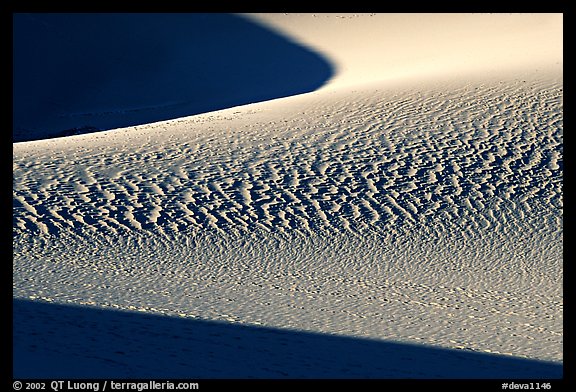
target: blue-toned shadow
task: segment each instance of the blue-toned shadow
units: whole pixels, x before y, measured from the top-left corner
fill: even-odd
[[[13,18],[13,142],[32,140],[117,128],[170,119],[308,92],[318,89],[334,74],[334,68],[329,61],[313,51],[246,17],[230,14],[112,14],[17,14]]]
[[[100,308],[71,306],[15,299],[13,303],[13,377],[18,378],[126,378],[246,379],[250,378],[271,379],[285,378],[304,379],[368,379],[546,379],[561,378],[563,373],[562,364],[466,351],[280,329],[258,327],[138,313],[106,310]]]

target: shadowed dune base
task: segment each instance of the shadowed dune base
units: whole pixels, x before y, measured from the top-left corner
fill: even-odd
[[[14,118],[13,141],[18,142],[117,128],[165,120],[313,91],[324,84],[334,74],[332,65],[315,53],[244,17],[226,14],[14,14],[14,53]]]
[[[406,344],[268,328],[247,326],[106,310],[96,308],[67,306],[22,300],[13,300],[14,346],[13,376],[17,378],[98,378],[103,377],[126,378],[321,378],[480,378],[484,379],[507,378],[562,378],[562,365],[518,358]]]

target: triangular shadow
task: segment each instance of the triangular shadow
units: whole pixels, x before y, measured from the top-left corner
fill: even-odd
[[[18,378],[175,378],[197,379],[246,378],[345,379],[544,379],[561,378],[563,373],[562,364],[466,351],[314,333],[242,325],[110,310],[92,307],[81,307],[15,299],[13,303],[13,377]]]

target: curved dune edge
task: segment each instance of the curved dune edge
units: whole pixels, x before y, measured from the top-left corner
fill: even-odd
[[[540,13],[493,14],[471,13],[379,13],[317,14],[313,13],[297,14],[291,13],[259,14],[243,14],[284,34],[324,55],[334,63],[337,71],[330,81],[321,88],[329,89],[385,81],[417,82],[423,79],[471,77],[478,73],[483,77],[497,76],[503,72],[533,71],[554,68],[561,71],[563,60],[563,15]]]
[[[259,23],[239,15],[220,13],[163,13],[159,14],[137,13],[41,13],[31,14],[15,13],[13,17],[13,141],[37,140],[145,124],[313,91],[322,85],[333,73],[332,64],[311,49],[297,43]]]
[[[140,81],[135,85],[132,100],[138,102],[144,99],[147,104],[119,103],[110,108],[111,101],[126,99],[131,81],[114,94],[125,98],[109,97],[103,102],[96,90],[83,93],[86,97],[76,100],[82,102],[92,96],[94,108],[71,108],[70,113],[58,113],[52,130],[46,132],[36,129],[42,139],[91,132],[97,129],[110,129],[135,124],[182,116],[187,110],[193,114],[226,107],[232,107],[264,98],[270,99],[310,91],[311,87],[329,90],[386,81],[393,84],[448,78],[493,77],[520,72],[545,71],[552,69],[560,73],[563,65],[562,14],[314,14],[251,14],[230,15],[231,20],[244,20],[249,31],[271,29],[263,35],[277,36],[289,50],[300,46],[300,57],[285,57],[285,62],[291,63],[296,59],[314,57],[310,64],[296,64],[282,69],[290,74],[269,77],[278,71],[278,53],[271,54],[271,58],[255,57],[253,66],[244,60],[246,53],[233,60],[240,71],[222,66],[230,61],[224,54],[219,54],[211,68],[204,69],[196,64],[191,66],[196,73],[207,73],[207,81],[176,80],[170,74],[148,75],[149,82]],[[238,96],[239,91],[249,91],[250,87],[242,83],[250,80],[278,84],[279,90],[254,91],[244,97]],[[148,90],[141,91],[141,85],[155,84],[154,90],[163,92],[163,101],[147,101]],[[230,43],[216,39],[214,52],[230,49]],[[257,79],[244,69],[268,64],[269,70],[259,69]],[[181,86],[191,84],[195,87],[195,98],[182,92]],[[63,106],[49,100],[38,105],[43,108]],[[242,51],[254,54],[256,44],[248,44]],[[259,40],[268,44],[267,38],[256,38],[250,34],[250,40]],[[179,96],[165,96],[168,91],[179,91]],[[206,46],[201,46],[199,55],[203,52],[213,52]],[[52,91],[73,88],[72,86],[53,87]],[[222,103],[216,102],[214,94],[222,96]],[[212,68],[221,72],[222,77],[210,72]],[[330,63],[314,54],[323,54]],[[17,140],[30,140],[20,135]],[[271,50],[265,48],[259,56]],[[132,80],[124,75],[117,78]],[[295,82],[301,90],[295,91]],[[239,72],[240,77],[230,78]],[[168,57],[164,61],[176,61]],[[151,53],[139,54],[149,57]],[[77,80],[73,85],[82,84]],[[217,18],[216,24],[223,22]]]

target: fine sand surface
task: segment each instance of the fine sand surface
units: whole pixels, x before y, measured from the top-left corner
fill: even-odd
[[[103,132],[13,144],[13,187],[14,377],[346,378],[562,378],[563,352],[562,230],[563,140],[562,15],[311,15],[243,15],[244,20],[258,23],[332,65],[334,73],[318,91]]]

